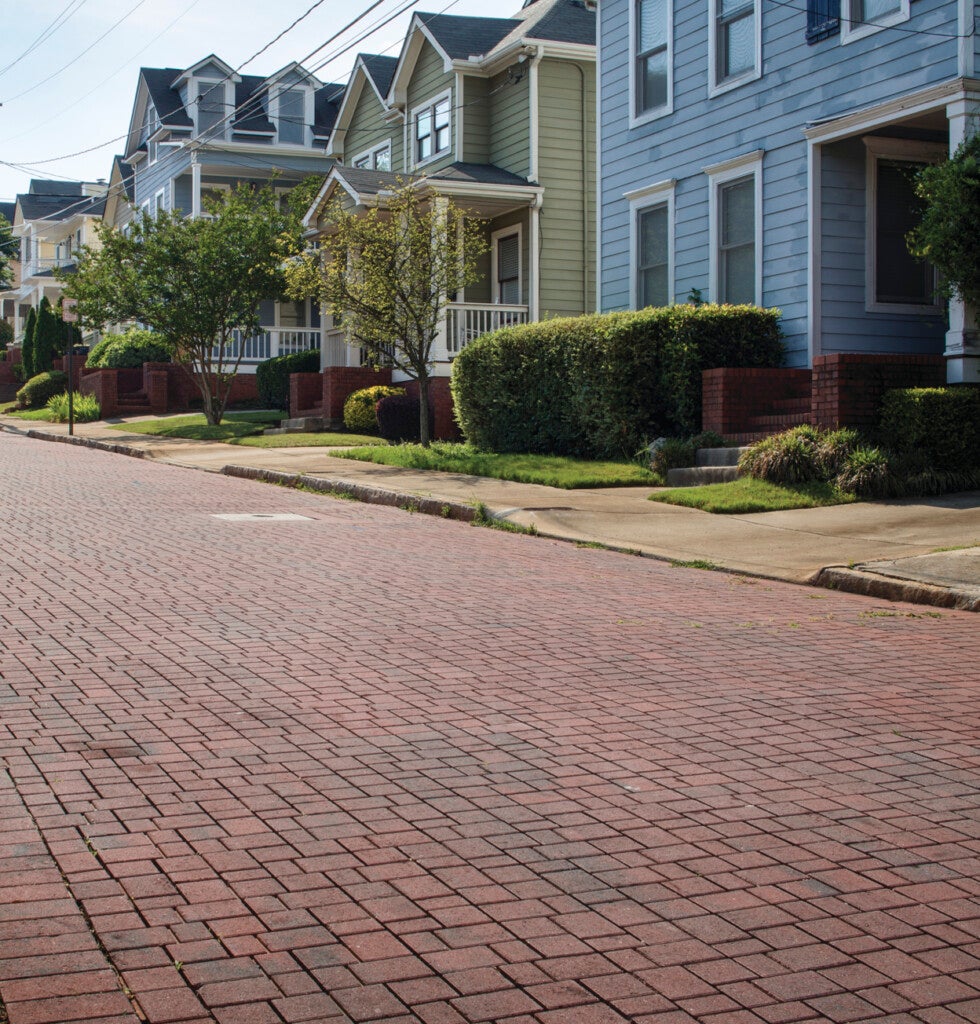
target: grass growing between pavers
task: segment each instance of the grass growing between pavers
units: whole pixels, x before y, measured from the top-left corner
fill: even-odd
[[[748,477],[742,477],[731,482],[659,491],[650,496],[649,500],[698,509],[717,514],[743,514],[830,506],[854,502],[856,498],[839,490],[831,484],[822,482],[792,485],[780,485]]]
[[[207,424],[204,414],[192,414],[111,425],[113,429],[131,433],[195,440],[212,440],[263,448],[354,445],[361,446],[386,443],[376,437],[358,434],[346,434],[342,432],[264,435],[263,431],[271,425],[278,425],[286,414],[275,410],[226,412],[221,424],[214,426]]]
[[[648,486],[655,481],[652,472],[638,463],[610,461],[592,461],[559,456],[531,454],[505,454],[481,452],[466,444],[438,442],[426,448],[416,444],[404,444],[385,447],[361,448],[336,453],[340,457],[409,469],[432,470],[571,489],[628,486]]]

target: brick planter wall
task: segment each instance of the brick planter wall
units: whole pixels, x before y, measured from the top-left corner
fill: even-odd
[[[391,384],[391,369],[376,370],[370,367],[327,367],[322,374],[322,415],[331,426],[343,426],[343,407],[347,397],[353,392],[364,388]]]
[[[809,370],[784,368],[719,368],[702,371],[702,428],[726,436],[742,434],[753,429],[751,424],[754,419],[769,414],[779,402],[789,399],[808,399],[812,377]]]
[[[848,426],[867,429],[877,426],[879,407],[884,392],[889,389],[911,387],[942,387],[946,384],[945,361],[943,356],[840,353],[814,358],[811,415],[813,424],[825,428]]]
[[[79,391],[83,394],[93,395],[99,403],[102,418],[108,418],[116,416],[119,410],[118,401],[118,374],[123,371],[104,369],[96,369],[84,374],[79,383]]]
[[[314,372],[290,373],[289,414],[292,419],[304,416],[317,416],[321,415],[324,387],[323,374]]]
[[[429,427],[433,440],[460,441],[463,436],[455,419],[454,406],[450,389],[450,379],[446,377],[431,378],[429,384],[429,397],[430,407],[434,415]],[[408,381],[404,385],[408,394],[417,398],[419,393],[418,381]]]

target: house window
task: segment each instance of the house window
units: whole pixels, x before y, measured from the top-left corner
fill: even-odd
[[[632,11],[633,15],[632,33],[634,58],[633,65],[633,86],[634,118],[647,120],[646,115],[657,115],[670,112],[672,97],[671,39],[672,31],[672,0],[635,0]]]
[[[807,43],[811,45],[840,32],[840,0],[807,0],[807,20],[805,38]]]
[[[361,155],[354,159],[352,167],[363,169],[373,169],[387,171],[391,171],[391,145],[387,141],[385,144]]]
[[[451,95],[446,95],[415,111],[413,121],[414,126],[415,164],[421,164],[449,150],[451,143]]]
[[[761,73],[761,13],[759,9],[759,0],[708,0],[711,6],[712,28],[709,39],[710,59],[712,74],[710,93],[715,94],[759,77]]]
[[[522,245],[520,227],[504,229],[492,235],[492,261],[493,301],[500,304],[515,305],[520,304],[522,299],[521,252]]]
[[[844,0],[842,43],[847,43],[879,31],[884,28],[910,20],[910,0]]]
[[[636,230],[637,234],[636,293],[638,306],[642,308],[650,306],[664,306],[670,303],[669,258],[669,213],[667,203],[662,203],[638,212]]]
[[[942,159],[945,147],[872,136],[864,139],[868,150],[866,221],[866,309],[870,312],[910,313],[938,315],[942,309],[936,295],[937,277],[933,266],[912,256],[908,251],[906,236],[918,223],[918,203],[914,189],[914,177],[917,170],[932,159]]]
[[[762,152],[756,152],[707,169],[710,186],[709,191],[711,298],[719,303],[760,305],[762,300],[762,215]]]
[[[223,138],[225,133],[225,87],[223,82],[200,79],[198,83],[197,112],[197,129],[198,137],[206,134],[210,138]]]
[[[281,143],[305,145],[307,136],[306,125],[306,91],[299,89],[281,90],[278,95],[278,138]]]
[[[307,300],[292,301],[294,300],[280,299],[278,305],[278,325],[283,328],[307,328]]]
[[[160,190],[155,194],[154,201],[154,216],[156,216],[165,210],[165,190]]]

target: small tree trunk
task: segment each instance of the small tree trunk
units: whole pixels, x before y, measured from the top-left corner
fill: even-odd
[[[420,442],[425,447],[429,447],[430,443],[429,405],[428,401],[429,393],[429,380],[428,376],[423,374],[418,377],[419,391],[419,414]]]

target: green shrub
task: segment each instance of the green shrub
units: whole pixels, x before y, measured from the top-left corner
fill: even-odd
[[[358,390],[349,395],[344,404],[343,415],[344,426],[349,431],[359,433],[376,433],[380,430],[376,410],[378,402],[384,398],[406,394],[404,388],[379,385]]]
[[[320,353],[316,348],[298,353],[275,357],[258,364],[256,371],[256,380],[260,405],[265,408],[289,410],[290,394],[290,374],[304,372],[320,372]]]
[[[902,488],[900,479],[893,474],[889,462],[888,455],[877,447],[857,447],[848,456],[836,479],[837,486],[844,492],[867,498],[898,496]]]
[[[551,320],[505,328],[473,341],[454,360],[452,385],[457,417],[468,440],[478,448],[503,452],[546,452],[594,457],[613,457],[636,452],[649,437],[690,435],[699,427],[702,370],[720,366],[769,367],[780,365],[782,354],[778,325],[779,311],[743,306],[687,305]]]
[[[19,362],[12,365],[12,371],[16,380],[21,383],[26,382],[26,375],[23,362]]]
[[[825,478],[820,459],[820,433],[811,427],[804,425],[764,439],[750,446],[739,460],[739,469],[744,474],[773,483],[786,485],[811,482]]]
[[[883,397],[880,424],[881,442],[887,447],[900,454],[918,455],[935,470],[962,472],[980,468],[980,389],[962,386],[950,388],[918,388],[887,391]]]
[[[690,467],[694,464],[696,447],[690,440],[675,438],[664,438],[653,451],[650,462],[650,469],[663,479],[667,473],[670,469]]]
[[[9,344],[13,341],[14,335],[13,327],[6,320],[0,319],[0,352],[5,352]]]
[[[158,333],[132,326],[120,335],[108,335],[100,340],[89,353],[85,365],[92,368],[113,369],[139,368],[146,362],[170,362],[173,357],[173,348],[167,339]]]
[[[97,399],[92,395],[75,392],[73,396],[73,416],[75,422],[91,422],[99,419],[101,415],[100,407]],[[69,417],[68,394],[64,392],[49,399],[46,404],[46,408],[52,413],[52,422],[67,422]]]
[[[824,479],[832,479],[842,470],[851,454],[860,445],[860,436],[857,430],[850,428],[839,428],[821,435],[817,443],[817,460]]]
[[[44,407],[50,398],[66,391],[68,380],[66,373],[59,371],[48,371],[33,376],[16,394],[16,400],[21,408],[30,409]]]
[[[28,310],[21,346],[21,352],[24,381],[34,376],[34,346],[37,322],[37,310],[33,306]]]
[[[54,356],[62,352],[65,332],[65,325],[54,311],[48,298],[44,296],[38,308],[33,344],[33,376],[52,369]]]
[[[377,417],[380,435],[390,442],[418,442],[420,435],[420,399],[416,396],[410,396],[402,389],[400,393],[383,398],[377,405]],[[434,422],[434,409],[430,404],[429,411],[429,424]]]

